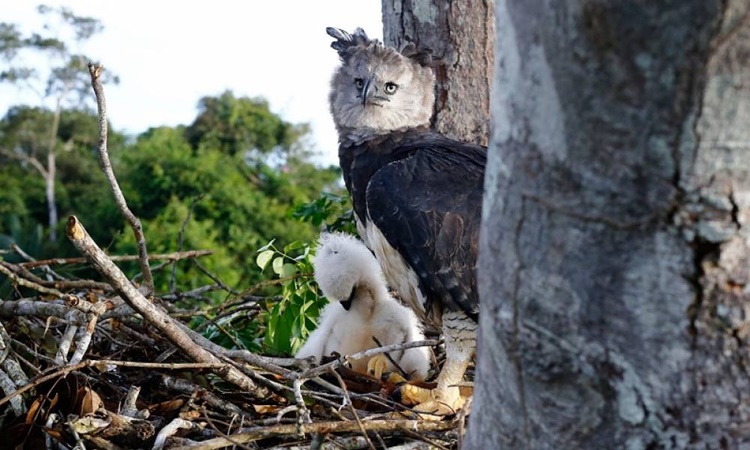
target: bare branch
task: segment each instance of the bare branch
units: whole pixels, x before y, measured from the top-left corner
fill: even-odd
[[[285,424],[274,426],[256,427],[244,430],[240,433],[231,435],[227,438],[220,437],[186,446],[177,447],[172,450],[210,450],[227,447],[237,443],[247,443],[271,437],[284,436],[293,436],[297,434],[297,424]],[[453,421],[443,421],[395,420],[371,420],[362,422],[362,427],[367,431],[373,431],[392,432],[406,430],[421,432],[440,431],[447,431],[456,428],[457,424]],[[353,421],[343,421],[341,422],[317,422],[303,425],[304,434],[354,432],[360,431],[359,425]]]
[[[358,414],[355,409],[353,405],[344,381],[340,375],[333,369],[329,367],[329,372],[334,375],[338,382],[340,387],[342,390],[348,406],[349,406],[351,412],[354,417],[357,424],[370,449],[375,450],[375,448],[366,431]]]
[[[182,251],[183,242],[185,229],[192,215],[195,205],[204,197],[204,193],[194,198],[192,201],[187,215],[182,224],[178,235],[177,250]],[[175,262],[172,267],[169,283],[169,292],[175,292],[176,268],[177,266]]]
[[[3,148],[0,148],[0,154],[13,159],[31,164],[46,180],[48,173],[46,169],[37,158],[21,153],[13,152]]]
[[[150,294],[154,291],[153,277],[150,268],[145,236],[140,220],[130,211],[115,175],[108,155],[107,142],[107,113],[104,92],[100,77],[103,71],[103,66],[88,63],[92,86],[96,96],[99,120],[99,138],[98,151],[101,167],[109,183],[119,209],[133,229],[138,248],[139,260],[144,279],[144,283]]]
[[[33,289],[41,293],[53,295],[60,298],[64,295],[59,291],[55,289],[50,289],[43,286],[39,284],[20,277],[10,269],[7,267],[7,263],[0,261],[0,273],[4,274],[9,278],[15,283],[19,285]]]
[[[163,254],[159,254],[149,255],[149,260],[165,260],[174,261],[184,259],[195,258],[213,254],[213,250],[193,250]],[[16,264],[19,266],[27,268],[49,265],[83,264],[88,262],[84,257],[74,257],[72,258],[58,258],[26,262]],[[137,261],[141,257],[134,255],[109,255],[110,260],[118,262],[123,261]]]

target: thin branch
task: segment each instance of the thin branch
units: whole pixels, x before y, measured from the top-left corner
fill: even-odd
[[[0,148],[0,154],[4,155],[10,158],[23,162],[29,163],[46,179],[47,175],[47,171],[46,169],[37,158],[21,153],[13,152],[3,148]]]
[[[190,251],[175,252],[166,254],[155,254],[149,255],[149,260],[165,260],[174,261],[184,259],[190,259],[213,254],[213,250],[194,250]],[[48,265],[84,264],[88,261],[82,257],[73,257],[69,258],[57,258],[19,263],[17,265],[23,267],[29,268]],[[109,255],[110,259],[115,262],[130,261],[137,261],[140,257],[136,255]]]
[[[205,196],[202,194],[192,200],[191,204],[186,217],[181,226],[180,230],[178,234],[177,251],[182,251],[183,242],[185,229],[192,215],[195,206],[197,202],[201,200]],[[172,267],[169,283],[169,292],[174,292],[175,288],[176,272],[177,263],[175,262]]]
[[[99,136],[98,151],[101,167],[109,183],[119,209],[131,226],[137,243],[140,264],[144,279],[144,283],[149,293],[154,292],[154,282],[149,263],[146,241],[141,221],[130,211],[115,175],[109,158],[107,146],[107,115],[106,104],[103,87],[100,80],[103,70],[103,66],[89,63],[88,66],[91,77],[91,83],[96,96],[99,121]]]
[[[224,363],[156,363],[125,361],[107,360],[87,360],[79,363],[57,368],[51,372],[33,379],[30,383],[22,387],[10,394],[0,400],[0,406],[6,403],[17,396],[45,382],[58,377],[62,377],[86,367],[104,367],[112,365],[125,367],[154,368],[174,370],[197,369],[226,369],[228,365]]]
[[[0,273],[5,275],[18,285],[33,289],[40,293],[53,295],[59,298],[63,298],[63,294],[59,290],[47,288],[39,284],[20,277],[7,267],[7,263],[0,261]]]
[[[211,363],[221,363],[220,359],[193,341],[187,333],[162,309],[144,297],[128,280],[122,272],[95,243],[75,216],[70,216],[67,225],[67,236],[79,252],[83,254],[100,274],[123,295],[123,299],[180,349],[196,362]],[[258,389],[256,384],[247,376],[236,368],[228,365],[216,373],[229,382],[236,385],[248,392],[254,392]]]
[[[220,437],[189,445],[173,448],[173,450],[212,450],[229,446],[235,443],[245,443],[273,437],[293,436],[297,435],[297,424],[284,424],[275,426],[256,427],[244,430],[240,433],[230,435],[231,441],[224,437]],[[440,432],[454,429],[457,425],[454,421],[430,421],[408,420],[373,420],[362,422],[362,427],[367,431],[395,432],[406,430],[410,430],[423,433],[428,432]],[[303,425],[304,434],[327,433],[340,433],[361,431],[359,425],[354,421],[343,422],[317,422]]]
[[[371,450],[376,450],[366,431],[361,421],[357,412],[354,407],[350,397],[344,381],[340,375],[332,368],[330,368],[329,373],[333,374],[337,380],[344,394],[346,402],[350,409],[350,411],[354,417],[357,424],[368,445]]]

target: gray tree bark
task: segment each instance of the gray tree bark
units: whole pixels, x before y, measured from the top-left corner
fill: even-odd
[[[435,113],[433,117],[433,128],[439,132],[460,140],[487,145],[489,133],[489,103],[494,54],[494,6],[491,0],[466,0],[449,2],[442,0],[382,0],[382,7],[385,44],[399,48],[406,42],[413,42],[420,47],[432,49],[434,55],[444,63],[436,68],[437,83]]]
[[[746,0],[666,0],[661,2],[578,0],[559,2],[496,0],[497,51],[492,105],[493,125],[486,182],[479,276],[481,304],[477,383],[465,449],[563,449],[750,448],[750,320],[750,8]]]

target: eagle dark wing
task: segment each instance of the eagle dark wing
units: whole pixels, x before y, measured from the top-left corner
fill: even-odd
[[[383,234],[390,245],[399,252],[418,277],[427,303],[424,308],[429,311],[436,300],[444,311],[462,311],[476,321],[478,315],[479,303],[476,282],[476,269],[486,151],[481,147],[459,142],[434,134],[429,139],[395,149],[394,153],[406,156],[382,167],[371,178],[366,191],[367,212],[371,221]]]

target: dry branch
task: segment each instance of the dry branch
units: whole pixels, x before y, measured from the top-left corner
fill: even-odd
[[[98,153],[102,169],[109,183],[119,209],[133,229],[138,249],[139,261],[144,279],[144,283],[150,294],[154,292],[154,284],[149,262],[145,236],[141,222],[132,212],[129,208],[116,178],[109,158],[107,145],[108,135],[107,112],[104,92],[100,77],[103,71],[103,66],[90,63],[88,65],[92,86],[97,100],[99,131]]]
[[[67,225],[67,236],[79,252],[83,254],[100,274],[117,290],[122,294],[127,303],[137,311],[160,331],[173,343],[195,361],[206,363],[222,364],[220,360],[211,353],[195,343],[176,323],[167,313],[144,297],[129,281],[122,272],[93,241],[83,226],[75,216],[70,216]],[[225,365],[216,373],[227,381],[249,392],[256,391],[257,387],[253,381],[234,367]]]
[[[299,432],[296,424],[252,428],[226,437],[221,437],[186,446],[178,447],[172,450],[212,450],[226,447],[240,443],[246,443],[277,436],[294,436]],[[426,432],[436,431],[440,432],[455,429],[457,425],[454,421],[433,422],[414,420],[373,420],[361,422],[365,431],[376,432],[394,432],[403,431]],[[343,422],[318,422],[302,425],[302,432],[306,434],[350,433],[360,431],[359,425],[353,421],[345,421]]]
[[[152,254],[148,256],[150,261],[161,260],[176,261],[184,259],[192,259],[213,254],[213,250],[193,250],[189,251],[183,251],[164,254]],[[72,257],[70,258],[56,258],[18,263],[17,265],[22,267],[29,268],[54,265],[83,264],[88,262],[84,257]],[[126,261],[138,261],[140,257],[135,255],[110,255],[109,258],[113,261],[117,262]]]
[[[56,296],[57,297],[62,297],[63,295],[59,290],[47,288],[39,284],[26,279],[19,276],[11,270],[8,266],[9,264],[0,261],[0,273],[4,274],[9,278],[15,283],[22,286],[38,291],[38,292]]]

